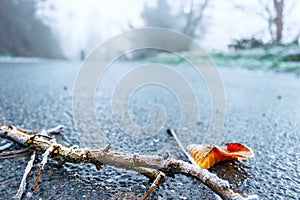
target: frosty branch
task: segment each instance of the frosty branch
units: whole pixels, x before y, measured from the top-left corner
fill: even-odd
[[[41,163],[39,173],[41,172],[46,162],[47,157],[60,162],[85,163],[93,163],[99,171],[102,165],[108,165],[129,170],[135,171],[157,181],[157,177],[162,173],[168,176],[174,176],[174,174],[182,174],[193,177],[197,179],[209,187],[213,191],[223,199],[246,199],[239,194],[234,192],[230,187],[228,182],[221,179],[207,170],[183,161],[174,159],[167,153],[163,155],[148,155],[132,154],[110,151],[111,146],[109,145],[102,149],[95,149],[72,147],[66,147],[56,142],[55,138],[51,138],[46,134],[54,134],[60,132],[62,129],[61,125],[52,129],[40,131],[35,131],[20,129],[10,125],[0,127],[0,137],[5,138],[29,148],[43,153],[43,163]],[[151,188],[150,192],[155,188]],[[143,197],[148,197],[144,195]]]

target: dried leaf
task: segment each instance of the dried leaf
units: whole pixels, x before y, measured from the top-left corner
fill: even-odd
[[[220,147],[212,145],[206,146],[193,144],[188,146],[188,150],[191,155],[194,159],[198,166],[202,168],[209,168],[215,164],[219,162],[227,160],[231,160],[241,158],[249,158],[254,156],[252,150],[248,147],[242,144],[238,143],[227,143],[226,145],[226,149],[221,149]]]

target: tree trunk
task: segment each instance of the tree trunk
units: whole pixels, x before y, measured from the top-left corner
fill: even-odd
[[[284,0],[273,0],[274,7],[276,12],[276,16],[274,20],[274,22],[276,29],[276,36],[275,41],[276,43],[280,43],[282,39],[283,25],[283,12],[284,4]]]

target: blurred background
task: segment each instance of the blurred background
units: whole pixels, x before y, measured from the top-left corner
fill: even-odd
[[[298,64],[293,63],[300,60],[299,40],[300,30],[300,2],[295,0],[265,0],[243,1],[238,0],[228,1],[217,0],[213,1],[207,0],[191,0],[181,1],[159,0],[152,1],[148,0],[130,0],[122,1],[112,0],[108,1],[102,0],[91,0],[87,1],[79,0],[1,0],[0,5],[0,57],[40,57],[51,58],[82,59],[98,45],[115,35],[132,29],[150,26],[167,28],[176,30],[186,34],[196,40],[207,50],[218,65],[227,66],[239,66],[249,68],[260,68],[275,69],[281,71],[292,71],[299,70]],[[165,57],[163,61],[169,62]],[[157,59],[162,59],[160,55]],[[257,60],[262,61],[257,64]]]

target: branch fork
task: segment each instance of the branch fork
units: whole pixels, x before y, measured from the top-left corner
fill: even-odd
[[[233,191],[228,182],[221,179],[207,170],[181,160],[177,160],[170,157],[169,153],[162,155],[146,155],[117,152],[111,151],[111,146],[110,144],[101,149],[92,149],[75,147],[67,147],[57,143],[55,139],[46,137],[40,134],[40,130],[36,131],[21,129],[11,125],[0,127],[0,137],[5,138],[34,150],[33,155],[35,155],[35,151],[43,152],[43,158],[38,170],[35,183],[33,190],[37,187],[40,178],[40,174],[46,164],[48,157],[54,160],[59,161],[77,163],[93,163],[99,171],[101,165],[108,165],[129,170],[135,171],[150,178],[154,181],[148,191],[143,195],[142,199],[146,199],[149,195],[159,184],[163,179],[168,176],[172,177],[176,174],[182,174],[193,177],[197,179],[207,186],[220,197],[225,200],[234,199],[257,199],[256,196],[249,196],[247,198]],[[20,187],[24,188],[26,185],[23,180],[29,169],[33,165],[33,161],[35,156],[32,156],[25,171]],[[48,129],[47,133],[53,135],[53,133],[57,134],[62,131],[62,126],[58,126],[53,129]],[[21,198],[23,192],[18,192],[17,197]]]

